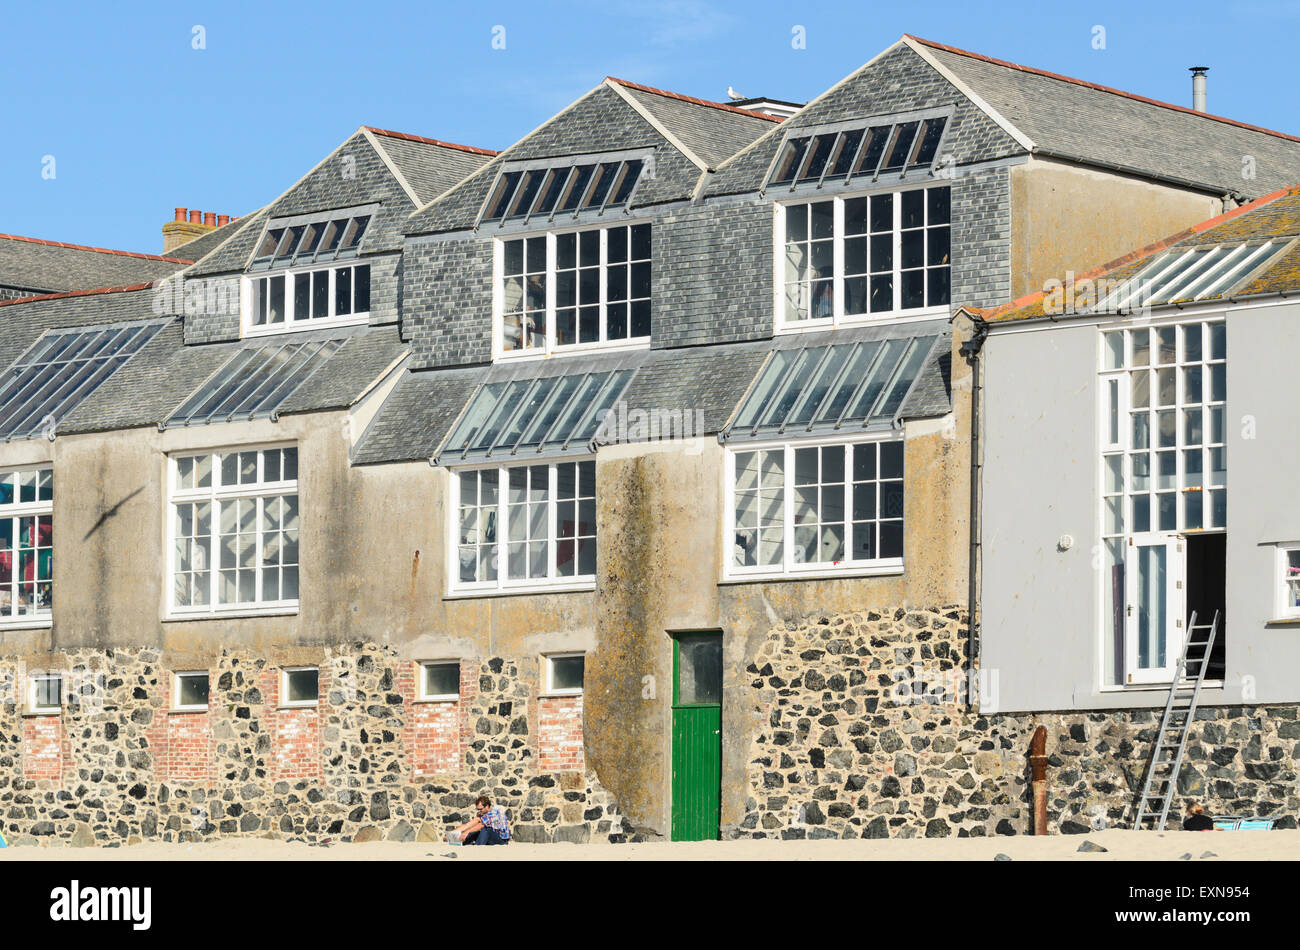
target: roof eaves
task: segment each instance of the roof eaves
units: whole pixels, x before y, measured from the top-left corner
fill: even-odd
[[[165,262],[187,265],[195,262],[188,259],[96,247],[48,240],[10,234],[0,233],[0,239],[14,240],[39,245],[99,253],[132,258]]]
[[[0,301],[0,307],[40,301],[62,299],[96,295],[131,292],[149,289],[155,285],[151,282],[101,288],[86,289],[45,294],[16,298]]]
[[[1221,116],[1203,112],[1187,107],[1165,102],[1122,90],[992,57],[918,37],[911,34],[905,34],[905,38],[919,44],[1006,68],[1060,81],[1175,111],[1294,141],[1300,142],[1300,137],[1295,136]]]

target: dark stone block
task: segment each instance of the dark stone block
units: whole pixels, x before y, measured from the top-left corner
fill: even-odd
[[[951,829],[945,820],[935,818],[927,822],[925,833],[925,838],[930,838],[947,837],[951,835]]]
[[[1012,836],[1018,833],[1010,821],[1006,819],[1001,819],[994,828],[997,835]]]

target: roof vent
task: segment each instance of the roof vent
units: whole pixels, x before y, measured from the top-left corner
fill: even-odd
[[[1209,67],[1201,66],[1189,67],[1192,74],[1193,86],[1193,110],[1203,113],[1207,112],[1206,97],[1206,89],[1207,81],[1206,77]]]

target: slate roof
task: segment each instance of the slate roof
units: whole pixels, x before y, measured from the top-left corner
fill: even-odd
[[[369,464],[430,459],[445,438],[484,375],[484,367],[479,366],[447,370],[405,371],[354,449],[353,464]]]
[[[1134,251],[1073,278],[1076,289],[1084,281],[1123,281],[1135,275],[1146,265],[1162,254],[1211,245],[1231,245],[1267,239],[1289,241],[1300,237],[1300,184],[1280,190]],[[1227,299],[1238,300],[1300,290],[1300,241],[1279,255],[1238,275],[1218,292],[1202,299],[1206,300]],[[993,325],[1022,321],[1052,319],[1057,316],[1046,312],[1047,293],[1037,292],[998,307],[985,309],[963,308],[967,312]]]
[[[161,256],[49,241],[0,233],[0,287],[29,291],[32,295],[144,283],[168,276],[191,263],[193,258],[177,256]]]
[[[431,201],[471,174],[496,155],[496,151],[455,144],[372,127],[365,128],[378,137],[380,145],[398,167],[406,181],[415,192],[421,204]]]
[[[928,40],[907,36],[953,73],[1032,142],[1034,154],[1054,154],[1133,170],[1141,174],[1176,179],[1210,190],[1247,192],[1252,197],[1300,181],[1300,138],[1080,80],[995,59]],[[1245,182],[1242,177],[1242,157],[1255,156],[1257,178]]]
[[[690,198],[707,166],[754,139],[780,121],[762,114],[609,78],[532,132],[500,153],[474,175],[411,216],[406,227],[407,234],[439,233],[472,227],[502,166],[511,162],[641,148],[656,148],[654,177],[643,176],[631,198],[629,209]],[[669,140],[666,131],[692,153],[688,156]],[[636,106],[651,114],[649,120]]]
[[[225,224],[172,249],[172,255],[187,258],[194,262],[201,262],[204,257],[216,249],[230,237],[239,231],[250,216],[246,215],[238,218],[233,218]]]

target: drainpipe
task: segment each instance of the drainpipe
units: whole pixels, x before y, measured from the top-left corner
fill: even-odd
[[[1033,832],[1034,836],[1047,835],[1047,782],[1046,769],[1048,762],[1045,750],[1046,738],[1046,727],[1040,724],[1032,736],[1029,760],[1032,772],[1033,816]]]
[[[979,513],[980,459],[980,392],[981,388],[980,359],[983,344],[989,332],[988,324],[975,315],[970,315],[976,329],[970,339],[963,342],[959,351],[971,368],[972,386],[971,415],[969,526],[968,581],[968,628],[967,661],[970,675],[975,674],[978,646],[977,621],[977,606],[978,590],[977,577],[980,529]],[[968,712],[978,712],[973,689],[967,689]]]

